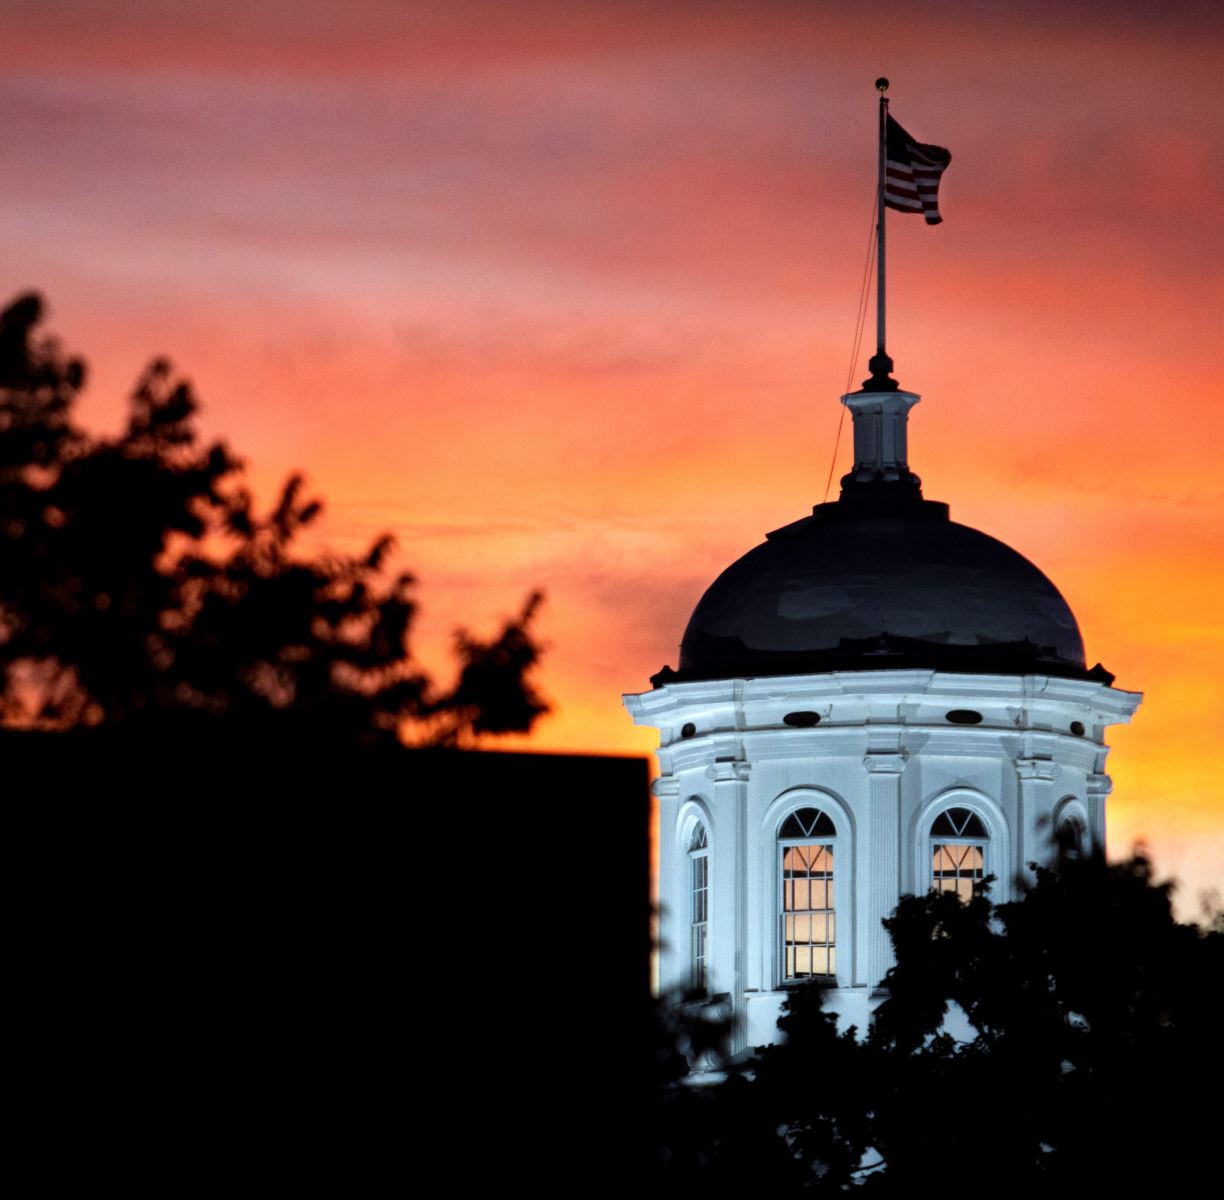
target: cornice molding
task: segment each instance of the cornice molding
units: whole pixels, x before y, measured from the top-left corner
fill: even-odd
[[[1057,771],[1057,765],[1052,759],[1044,758],[1022,758],[1015,759],[1015,765],[1019,778],[1024,781],[1031,780],[1052,781]]]
[[[870,751],[863,757],[863,765],[870,774],[900,775],[906,767],[908,755],[903,751]]]
[[[715,782],[742,782],[748,780],[751,772],[751,764],[743,760],[717,760],[706,768],[705,774],[707,778]]]
[[[658,799],[678,797],[680,793],[680,780],[673,776],[659,776],[653,783],[651,787],[652,793]]]

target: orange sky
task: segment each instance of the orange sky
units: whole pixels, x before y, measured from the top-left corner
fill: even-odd
[[[1115,732],[1110,839],[1116,853],[1141,834],[1192,895],[1224,877],[1224,803],[1217,760],[1224,721],[1224,388],[1221,377],[1224,13],[1217,4],[1036,3],[569,2],[97,3],[5,0],[2,17],[0,224],[6,295],[34,286],[49,298],[54,327],[94,368],[82,415],[101,430],[118,424],[126,392],[149,357],[166,352],[194,379],[206,405],[204,427],[245,454],[264,493],[299,466],[328,501],[327,538],[350,547],[391,529],[420,581],[419,653],[441,670],[457,622],[488,631],[536,585],[549,596],[539,630],[550,646],[541,681],[557,709],[529,742],[534,748],[650,752],[655,735],[633,728],[618,699],[669,661],[700,592],[725,565],[821,499],[843,390],[872,201],[876,74],[891,76],[894,115],[917,137],[952,149],[938,229],[900,215],[890,222],[890,345],[902,384],[925,395],[911,422],[911,463],[956,519],[1008,541],[1051,576],[1078,614],[1089,654],[1146,697],[1133,727]]]

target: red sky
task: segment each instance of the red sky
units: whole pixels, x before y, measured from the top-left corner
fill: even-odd
[[[1224,369],[1221,365],[1224,12],[1217,4],[1036,3],[563,2],[101,3],[6,0],[0,9],[1,231],[6,296],[34,286],[49,298],[54,327],[94,368],[82,416],[100,430],[118,425],[129,386],[152,355],[168,353],[195,382],[206,406],[204,427],[244,453],[264,494],[300,466],[328,502],[327,539],[350,548],[390,529],[420,581],[419,653],[441,672],[456,623],[488,631],[536,585],[546,589],[544,687],[557,708],[528,744],[538,748],[649,753],[655,735],[633,728],[618,699],[670,661],[695,600],[723,567],[822,497],[844,387],[874,187],[875,76],[890,76],[894,115],[917,137],[952,149],[937,229],[900,215],[890,223],[890,344],[902,383],[925,397],[911,420],[911,463],[956,519],[1008,541],[1050,575],[1078,614],[1089,654],[1146,697],[1133,727],[1114,732],[1111,850],[1146,836],[1162,870],[1183,877],[1185,900],[1224,877],[1224,809],[1218,757],[1224,720]]]

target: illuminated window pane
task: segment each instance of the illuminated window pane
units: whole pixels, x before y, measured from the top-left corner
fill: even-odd
[[[811,908],[811,886],[809,881],[806,878],[793,882],[793,893],[794,899],[790,911],[805,911]]]
[[[692,987],[705,989],[707,983],[709,890],[709,874],[708,839],[704,826],[699,822],[694,831],[690,844],[690,974]]]
[[[966,808],[952,808],[941,813],[932,824],[932,889],[937,892],[950,892],[956,894],[963,902],[972,899],[975,885],[985,877],[986,846],[988,842],[988,835],[981,818]]]
[[[802,809],[790,815],[779,831],[782,886],[780,925],[783,980],[790,981],[814,977],[828,977],[835,974],[834,867],[834,844],[822,839],[835,837],[835,827],[827,815],[816,809]]]

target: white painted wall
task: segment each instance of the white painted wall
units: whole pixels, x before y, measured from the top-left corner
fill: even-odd
[[[1074,815],[1102,845],[1109,779],[1105,772],[1107,726],[1129,721],[1142,697],[1094,682],[1037,676],[962,675],[925,670],[895,670],[677,683],[623,698],[635,723],[659,729],[661,987],[683,986],[689,979],[689,841],[695,820],[702,819],[710,839],[710,993],[727,993],[741,1021],[740,1048],[777,1040],[776,1023],[784,993],[779,981],[777,828],[792,810],[808,806],[824,809],[837,826],[834,867],[838,971],[831,1002],[844,1022],[865,1028],[892,956],[882,922],[904,894],[929,887],[931,822],[943,807],[968,807],[979,813],[991,833],[986,869],[998,877],[992,895],[1007,901],[1032,862],[1050,860],[1055,816]],[[811,729],[787,726],[784,715],[799,711],[818,712],[821,722]],[[982,713],[978,725],[950,724],[945,714],[960,708]]]

